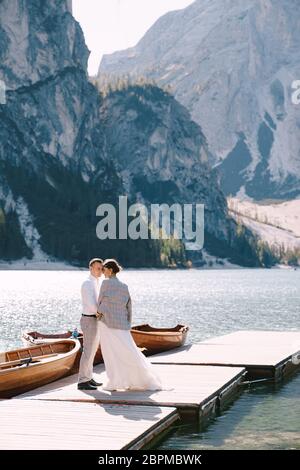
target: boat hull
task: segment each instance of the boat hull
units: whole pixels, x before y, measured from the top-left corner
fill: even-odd
[[[58,341],[60,339],[65,338],[67,339],[72,337],[72,333],[73,332],[69,331],[65,333],[61,333],[50,335],[48,335],[36,332],[23,333],[22,338],[23,343],[27,346],[31,347],[38,344],[51,344]],[[80,332],[78,338],[81,346],[79,350],[73,367],[71,373],[75,373],[78,372],[82,352],[83,344],[83,336]],[[93,365],[103,363],[103,359],[100,344],[96,352]]]
[[[147,324],[132,327],[131,334],[137,346],[141,349],[146,356],[177,348],[185,344],[189,328],[183,325],[178,325],[173,328],[154,328]],[[66,333],[48,335],[36,332],[24,333],[22,339],[29,346],[40,344],[52,343],[58,340],[58,338],[70,338],[73,332],[69,331]],[[94,365],[104,362],[101,351],[101,347],[99,344],[94,361]],[[79,350],[72,372],[73,373],[78,372],[80,360],[82,350]],[[82,347],[83,343],[83,338],[82,333],[80,333],[78,338]]]
[[[186,341],[189,328],[183,325],[178,325],[174,328],[154,328],[147,324],[131,328],[131,333],[134,340],[138,347],[147,349],[148,353],[153,354],[160,352],[167,351],[184,345]]]
[[[29,364],[29,366],[23,365],[19,367],[13,367],[0,370],[0,398],[9,398],[26,392],[59,379],[68,375],[73,369],[80,346],[79,342],[75,340],[68,340],[59,342],[60,346],[53,345],[52,351],[56,351],[57,355],[43,359],[40,362]],[[22,358],[38,356],[42,347],[21,348],[18,351]],[[26,350],[30,350],[30,354],[26,354]],[[65,347],[71,350],[64,351]],[[48,350],[44,349],[46,355]],[[48,345],[43,345],[44,348]]]

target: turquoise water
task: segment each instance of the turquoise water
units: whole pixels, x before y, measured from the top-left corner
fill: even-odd
[[[180,271],[130,270],[122,272],[120,278],[128,283],[133,300],[134,324],[147,322],[155,326],[173,326],[178,323],[188,324],[191,329],[188,340],[194,342],[239,330],[248,329],[294,331],[300,329],[300,270],[258,270],[245,269],[241,270]],[[300,374],[279,386],[261,386],[248,389],[225,411],[212,422],[204,432],[193,425],[184,425],[175,428],[172,434],[161,444],[161,448],[230,449],[275,449],[300,448]],[[80,297],[80,286],[87,273],[83,271],[0,271],[0,351],[21,345],[20,336],[23,329],[40,330],[46,332],[62,331],[78,327],[81,312]]]
[[[166,441],[160,444],[159,449],[193,449],[197,450],[212,449],[249,449],[253,450],[257,449],[274,450],[295,449],[300,450],[300,373],[279,386],[253,386],[246,388],[243,394],[224,412],[219,416],[211,421],[204,432],[195,424],[185,424],[177,426]]]

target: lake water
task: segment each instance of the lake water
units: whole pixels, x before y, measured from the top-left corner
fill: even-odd
[[[172,326],[181,323],[190,325],[189,341],[194,342],[239,330],[247,329],[292,331],[300,330],[300,270],[275,269],[271,270],[247,269],[233,270],[191,270],[187,271],[151,270],[129,270],[121,272],[120,279],[128,283],[133,301],[133,312],[134,324],[147,322],[154,326]],[[275,449],[300,448],[300,374],[279,386],[258,386],[249,388],[203,432],[194,425],[184,425],[176,427],[173,432],[161,445],[162,449],[248,448]],[[21,346],[20,335],[23,330],[40,330],[44,332],[62,331],[78,327],[81,313],[80,286],[87,275],[86,271],[0,271],[0,350]]]

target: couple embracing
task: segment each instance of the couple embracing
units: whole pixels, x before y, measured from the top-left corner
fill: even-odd
[[[83,333],[83,351],[80,362],[78,384],[78,390],[96,390],[98,386],[102,385],[102,389],[110,391],[119,390],[162,390],[162,382],[153,369],[152,365],[137,347],[131,335],[132,308],[131,299],[127,285],[119,280],[117,276],[121,269],[117,261],[113,259],[108,259],[104,261],[99,258],[93,258],[89,264],[90,274],[88,278],[82,285],[81,291],[83,308],[83,312],[80,322]],[[105,367],[107,379],[104,384],[98,383],[93,379],[93,361],[100,342]],[[104,274],[105,278],[100,285],[100,277]]]

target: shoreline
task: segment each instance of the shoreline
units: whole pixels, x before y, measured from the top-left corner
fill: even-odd
[[[85,271],[89,268],[83,266],[81,267],[72,265],[62,261],[50,261],[16,260],[17,261],[8,262],[0,261],[0,271]],[[256,267],[248,267],[236,265],[226,262],[222,265],[215,263],[211,266],[208,265],[204,266],[180,267],[181,266],[165,267],[125,267],[126,271],[131,270],[148,270],[171,271],[180,270],[184,271],[195,270],[200,270],[207,271],[216,270],[220,271],[225,270],[261,269],[265,270],[270,269],[275,269],[298,270],[297,267],[285,265],[276,265],[270,268]]]
[[[50,262],[42,261],[20,260],[9,262],[0,261],[0,271],[10,270],[27,271],[43,270],[44,271],[60,271],[58,270],[67,271],[79,271],[86,270],[86,268],[82,267],[75,266],[64,262],[56,261],[48,261]]]

